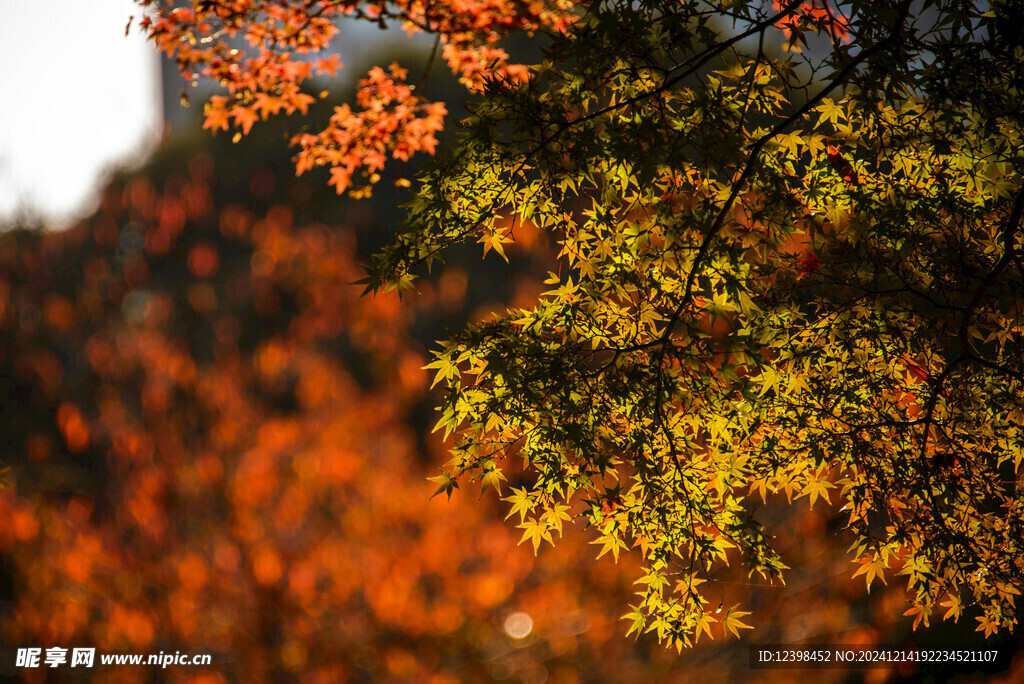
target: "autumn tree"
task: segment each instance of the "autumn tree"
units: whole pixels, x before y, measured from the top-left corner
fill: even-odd
[[[304,110],[313,99],[299,87],[313,71],[336,69],[335,22],[348,18],[428,32],[469,91],[471,112],[454,143],[416,180],[403,229],[370,265],[368,289],[410,291],[419,268],[432,266],[453,245],[470,242],[501,255],[523,235],[541,230],[561,249],[552,260],[547,290],[532,304],[468,327],[443,344],[431,366],[443,393],[439,428],[453,436],[453,458],[437,480],[442,493],[474,478],[501,491],[533,548],[554,540],[569,519],[588,522],[600,555],[636,554],[643,562],[640,599],[630,608],[631,632],[648,632],[681,649],[717,622],[735,632],[748,613],[738,607],[709,611],[705,587],[730,563],[774,582],[787,570],[762,512],[774,498],[836,507],[843,512],[855,573],[867,582],[906,579],[915,625],[969,613],[985,635],[1015,626],[1024,560],[1020,474],[1024,451],[1024,264],[1022,260],[1024,47],[1012,27],[1021,25],[1020,3],[931,0],[797,0],[786,2],[383,3],[211,0],[176,9],[153,1],[143,27],[190,78],[213,78],[227,89],[207,105],[206,127],[246,133],[261,118]],[[426,100],[398,66],[370,71],[354,107],[340,106],[324,131],[296,135],[298,172],[325,165],[337,190],[364,197],[387,161],[434,150],[444,106]],[[515,66],[496,42],[515,31],[535,32],[545,57],[530,67]],[[510,493],[503,484],[511,468],[518,473]]]

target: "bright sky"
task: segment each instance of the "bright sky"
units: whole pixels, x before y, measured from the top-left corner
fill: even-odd
[[[139,12],[131,0],[0,0],[0,91],[6,104],[0,110],[0,224],[20,210],[42,216],[52,228],[92,210],[106,171],[142,162],[156,143],[161,126],[159,72],[158,59],[134,26],[129,38],[124,35],[128,17]]]

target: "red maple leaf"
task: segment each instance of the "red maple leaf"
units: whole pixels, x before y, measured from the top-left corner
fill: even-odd
[[[811,253],[810,255],[799,260],[799,264],[801,275],[809,274],[818,271],[820,266],[819,258],[817,254]]]
[[[830,144],[827,146],[827,160],[830,166],[842,177],[845,182],[855,185],[859,185],[859,180],[856,172],[850,164],[839,152],[837,148]]]

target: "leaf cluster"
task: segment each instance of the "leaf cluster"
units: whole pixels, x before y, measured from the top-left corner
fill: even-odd
[[[704,588],[731,562],[773,582],[787,569],[757,511],[771,496],[839,507],[858,571],[870,583],[891,573],[905,578],[915,624],[926,623],[940,601],[952,620],[972,605],[985,634],[1013,626],[1024,566],[1024,499],[1019,482],[1024,451],[1024,237],[1023,50],[995,43],[993,19],[970,2],[592,3],[571,30],[557,38],[527,84],[495,86],[477,102],[456,149],[424,175],[422,189],[408,207],[406,230],[376,259],[370,284],[411,289],[414,269],[457,242],[477,240],[494,249],[515,240],[516,225],[533,224],[558,243],[557,265],[536,305],[466,329],[444,343],[431,367],[444,391],[439,428],[457,436],[446,479],[479,478],[497,487],[499,469],[518,459],[529,480],[506,499],[535,549],[560,533],[566,514],[586,522],[602,555],[637,550],[645,565],[629,631],[655,633],[674,647],[690,646],[715,620],[734,633],[745,613],[709,614]]]

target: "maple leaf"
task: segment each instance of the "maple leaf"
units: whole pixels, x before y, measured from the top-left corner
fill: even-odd
[[[453,490],[459,487],[458,482],[447,473],[443,472],[439,475],[426,478],[430,481],[438,484],[437,488],[431,496],[431,499],[443,492],[447,494],[448,499],[450,500]]]
[[[610,552],[617,563],[620,551],[628,549],[626,543],[613,531],[609,531],[597,539],[590,542],[592,544],[600,544],[601,548],[597,556],[599,558]]]
[[[963,612],[964,607],[959,597],[952,594],[948,594],[947,599],[940,604],[943,607],[949,608],[942,618],[946,620],[953,618],[954,622],[958,622]]]
[[[336,166],[330,169],[330,175],[329,184],[335,186],[338,193],[343,193],[351,184],[352,171],[348,167]]]
[[[258,92],[255,97],[255,105],[254,109],[258,110],[262,118],[265,120],[270,116],[278,113],[282,108],[283,104],[281,99],[264,92]]]
[[[998,618],[986,612],[986,614],[975,618],[979,623],[975,630],[976,631],[984,632],[985,639],[999,631],[1000,621]]]
[[[884,575],[884,571],[888,566],[884,558],[880,555],[876,556],[869,556],[853,561],[862,565],[853,575],[853,577],[865,575],[866,586],[869,591],[874,578],[877,577],[885,584],[887,583]]]
[[[630,626],[626,632],[626,636],[635,633],[637,640],[643,632],[643,628],[646,623],[646,619],[643,613],[638,606],[631,606],[632,611],[621,617],[621,619],[630,621]]]
[[[546,523],[535,519],[529,519],[516,527],[518,527],[525,530],[519,542],[521,544],[525,541],[530,540],[536,555],[542,542],[546,541],[554,545],[554,541]]]
[[[210,129],[215,133],[219,130],[228,130],[229,126],[230,111],[226,106],[227,98],[220,96],[213,96],[205,108],[206,115],[203,126],[204,129]]]
[[[825,479],[814,479],[805,486],[797,498],[805,496],[809,496],[809,504],[812,509],[814,504],[819,496],[831,505],[831,502],[828,490],[836,487],[832,483]]]
[[[482,484],[483,488],[492,487],[500,494],[501,481],[506,481],[506,478],[500,469],[495,466],[493,466],[488,469],[486,469],[482,478]]]
[[[536,507],[537,503],[530,496],[526,488],[520,488],[512,487],[512,495],[501,500],[510,502],[512,505],[510,511],[505,517],[506,520],[513,515],[519,513],[521,523],[525,522],[526,516]]]
[[[327,74],[333,78],[336,74],[338,70],[342,68],[342,63],[338,54],[334,54],[324,58],[318,59],[316,62],[316,68],[320,71]]]
[[[721,622],[725,630],[732,633],[735,637],[739,638],[739,629],[752,629],[752,626],[742,622],[741,618],[752,614],[748,611],[743,611],[737,610],[738,605],[735,605],[727,611],[726,615],[721,618]]]
[[[799,264],[801,275],[811,274],[815,272],[819,269],[820,265],[819,259],[817,254],[813,253],[799,260]]]
[[[572,517],[569,513],[570,507],[563,504],[554,504],[551,508],[544,512],[544,517],[550,529],[556,530],[561,537],[563,531],[563,521],[571,521]]]
[[[842,178],[846,182],[853,185],[859,185],[859,179],[857,173],[846,159],[842,156],[837,148],[830,144],[827,147],[827,160],[829,164]]]
[[[511,238],[499,232],[494,232],[480,237],[478,241],[484,245],[483,252],[485,255],[492,249],[499,254],[504,261],[509,262],[505,253],[503,245],[513,242]]]
[[[702,612],[697,618],[697,627],[694,640],[696,644],[699,640],[700,636],[702,632],[706,633],[709,638],[713,638],[711,627],[717,621],[715,617],[708,612]],[[738,619],[730,625],[735,629],[744,628],[749,628],[749,626],[744,624]],[[750,613],[737,612],[736,615],[742,617]],[[739,635],[734,631],[737,636]]]
[[[916,603],[903,613],[904,616],[914,616],[914,620],[912,628],[915,631],[922,623],[925,627],[929,626],[929,620],[933,607],[918,603]]]
[[[247,135],[250,131],[254,123],[260,119],[254,107],[236,106],[231,113],[235,120],[235,125],[242,128],[242,133]]]

